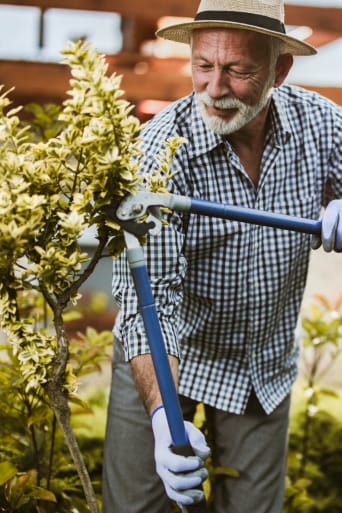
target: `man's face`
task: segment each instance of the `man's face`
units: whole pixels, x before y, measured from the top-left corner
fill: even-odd
[[[272,89],[275,81],[275,69],[271,69],[271,48],[269,38],[246,30],[209,29],[194,31],[191,50],[191,59],[193,84],[205,123],[218,134],[225,135],[238,131],[257,118],[259,113],[265,108],[272,93]]]

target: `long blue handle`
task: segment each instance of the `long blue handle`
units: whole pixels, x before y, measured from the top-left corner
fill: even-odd
[[[160,392],[165,410],[173,444],[172,448],[175,453],[189,456],[194,454],[190,444],[186,433],[181,409],[166,350],[163,336],[160,325],[149,279],[143,250],[139,243],[137,238],[125,233],[128,260],[134,283],[149,345]],[[186,510],[189,513],[208,513],[206,501],[202,501],[187,507]]]
[[[137,249],[134,252],[134,262],[130,261],[128,250],[128,257],[138,299],[139,305],[143,320],[159,387],[163,402],[174,446],[182,446],[188,444],[188,439],[186,434],[180,405],[169,362],[153,296],[146,266],[142,259],[143,255],[143,251],[138,263],[136,259],[137,253]]]
[[[321,235],[321,220],[313,220],[282,214],[273,213],[250,208],[234,206],[205,200],[191,198],[189,212],[219,218],[235,220],[260,225],[278,228],[311,234]]]

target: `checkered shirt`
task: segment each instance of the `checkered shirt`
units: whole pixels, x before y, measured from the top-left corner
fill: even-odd
[[[239,414],[244,412],[252,386],[265,411],[270,414],[289,392],[297,373],[299,343],[295,333],[307,275],[310,252],[310,236],[294,232],[191,214],[172,213],[168,217],[168,225],[163,227],[160,235],[149,237],[145,252],[154,297],[168,353],[180,357],[179,393],[217,408]],[[258,186],[254,186],[230,144],[205,126],[193,94],[181,99],[156,116],[145,129],[142,144],[146,157],[145,172],[158,165],[156,159],[164,140],[173,136],[184,136],[189,142],[179,148],[174,158],[173,167],[177,172],[171,184],[171,191],[177,194],[312,219],[319,217],[321,207],[334,198],[342,198],[342,109],[321,96],[293,86],[286,85],[274,90]],[[114,262],[113,293],[120,310],[114,329],[115,336],[123,342],[127,360],[149,350],[131,276],[124,253]]]

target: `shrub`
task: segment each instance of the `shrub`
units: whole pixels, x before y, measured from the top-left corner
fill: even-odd
[[[86,366],[74,367],[70,358],[78,356],[65,331],[65,314],[70,305],[77,303],[80,288],[106,253],[115,258],[123,248],[123,228],[108,216],[108,209],[113,210],[126,194],[135,192],[139,185],[160,193],[164,190],[174,152],[183,140],[177,138],[167,141],[157,160],[159,167],[141,184],[142,155],[139,149],[140,121],[130,114],[133,106],[122,98],[121,78],[115,75],[107,76],[107,66],[104,56],[100,55],[85,42],[69,43],[62,53],[71,70],[70,90],[62,108],[50,106],[45,109],[30,105],[34,122],[23,125],[18,115],[20,108],[11,109],[8,92],[0,96],[0,314],[2,330],[6,331],[8,362],[0,364],[5,383],[2,387],[2,401],[9,403],[2,411],[7,416],[2,447],[0,480],[4,511],[54,511],[53,502],[61,502],[56,510],[84,511],[87,507],[93,513],[98,513],[98,503],[91,480],[70,421],[70,403],[77,401],[77,372],[83,372]],[[80,234],[92,225],[97,229],[97,243],[93,256],[88,255],[81,246]],[[60,438],[56,433],[57,422],[73,462],[72,467],[63,451],[55,450]],[[94,340],[103,344],[107,336],[93,332],[87,334],[87,344]],[[87,366],[99,358],[98,346],[92,345],[94,359]],[[72,506],[67,504],[68,490],[74,494]],[[79,478],[86,501],[76,499],[80,494]]]

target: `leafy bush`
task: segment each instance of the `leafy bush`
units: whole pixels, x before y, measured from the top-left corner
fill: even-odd
[[[30,106],[34,121],[23,124],[19,117],[20,108],[12,109],[8,92],[0,96],[0,324],[8,339],[2,349],[7,352],[7,362],[1,361],[2,385],[2,412],[5,419],[2,426],[0,479],[3,511],[13,512],[88,511],[98,513],[98,501],[70,420],[70,403],[81,402],[77,396],[77,376],[95,367],[109,336],[90,331],[73,345],[65,330],[65,316],[68,308],[78,300],[80,288],[106,253],[115,258],[123,248],[123,228],[107,213],[113,211],[126,194],[134,193],[139,187],[162,192],[168,179],[173,153],[184,140],[175,138],[167,142],[157,158],[157,168],[141,183],[142,155],[139,149],[140,121],[130,114],[133,106],[122,98],[121,78],[115,75],[108,76],[105,58],[84,42],[69,43],[62,54],[71,71],[70,90],[62,108]],[[93,225],[97,230],[97,243],[93,255],[88,255],[81,246],[80,234]],[[59,446],[60,430],[73,462]],[[78,479],[81,483],[86,502],[82,496]],[[69,491],[74,496],[68,506]]]
[[[19,359],[8,342],[1,344],[0,374],[1,386],[0,403],[1,418],[0,429],[0,512],[12,512],[31,513],[35,511],[50,513],[88,512],[89,510],[83,495],[82,486],[73,461],[66,446],[63,434],[59,428],[47,397],[32,387],[27,389]],[[103,433],[99,433],[80,420],[87,416],[93,416],[102,411],[104,417],[107,398],[105,391],[98,391],[85,401],[79,395],[69,394],[72,424],[100,505],[100,487],[102,464]],[[88,326],[85,333],[78,333],[69,342],[69,362],[77,379],[101,371],[102,364],[110,359],[112,344],[112,335],[110,331],[99,332]],[[30,297],[30,314],[38,319],[43,311],[38,300],[35,304],[31,292]],[[75,318],[75,311],[66,313],[65,318]],[[83,315],[79,308],[76,316]]]

